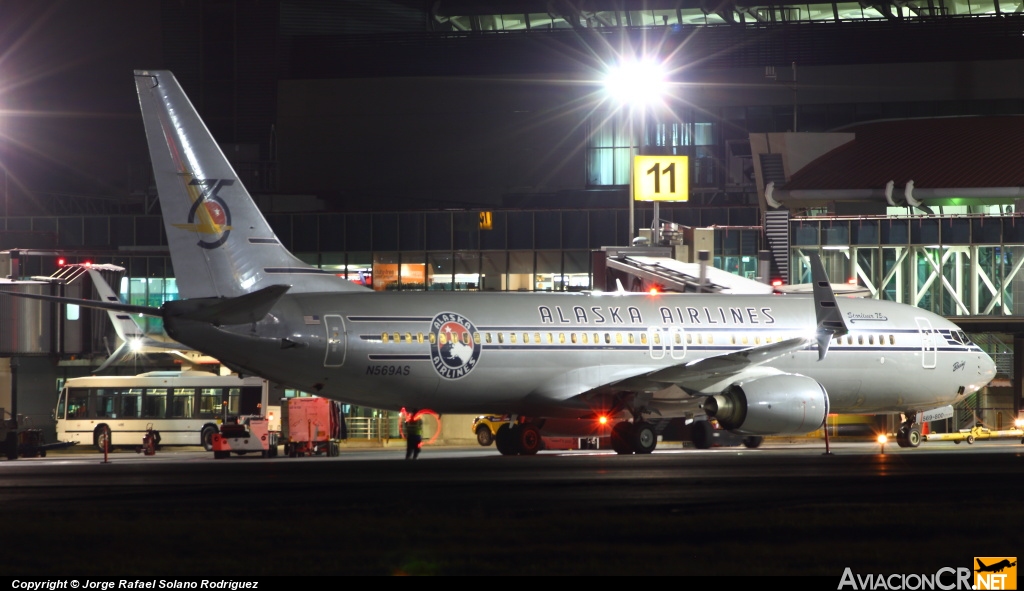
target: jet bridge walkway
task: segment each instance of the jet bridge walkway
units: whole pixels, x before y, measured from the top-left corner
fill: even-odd
[[[667,248],[635,248],[606,249],[601,253],[605,255],[604,263],[609,276],[626,277],[628,281],[622,281],[625,288],[631,291],[646,291],[658,285],[661,291],[736,294],[770,294],[774,291],[772,286],[727,272],[709,265],[682,262],[671,257],[671,250]],[[606,286],[606,290],[615,290],[614,286]],[[703,286],[701,282],[702,266],[704,279]]]

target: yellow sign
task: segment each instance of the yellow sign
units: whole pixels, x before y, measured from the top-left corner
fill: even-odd
[[[492,218],[492,212],[488,211],[483,211],[479,213],[479,230],[492,230],[493,225]]]
[[[635,201],[688,201],[688,156],[661,156],[639,155],[634,157],[633,174],[633,189]]]

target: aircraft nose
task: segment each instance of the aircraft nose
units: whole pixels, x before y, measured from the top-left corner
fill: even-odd
[[[979,368],[979,373],[983,381],[983,385],[991,381],[996,376],[996,364],[992,357],[986,353],[982,352],[981,355],[982,359],[980,359]]]

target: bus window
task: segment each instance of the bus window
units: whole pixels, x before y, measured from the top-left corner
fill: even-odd
[[[85,418],[89,416],[88,407],[88,398],[89,390],[82,388],[71,388],[69,391],[68,414],[68,418]]]
[[[195,398],[195,388],[174,388],[173,392],[171,408],[171,418],[192,418]]]
[[[95,416],[98,418],[117,418],[117,409],[115,404],[116,400],[116,395],[114,391],[110,389],[96,389],[96,395]]]
[[[200,388],[200,416],[208,418],[215,418],[220,416],[222,404],[222,396],[223,398],[222,388]]]
[[[140,418],[142,415],[142,388],[133,388],[122,392],[122,418]]]
[[[144,402],[144,416],[148,418],[163,418],[166,416],[167,404],[167,392],[166,388],[147,388],[145,393]]]

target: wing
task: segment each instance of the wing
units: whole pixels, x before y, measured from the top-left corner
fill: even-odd
[[[812,345],[816,340],[811,337],[791,339],[673,365],[646,368],[632,365],[575,368],[535,392],[535,402],[539,404],[552,402],[576,409],[599,408],[614,409],[616,405],[607,401],[633,395],[641,400],[641,405],[658,411],[664,416],[693,416],[704,413],[700,406],[708,395],[718,394],[729,385],[737,381],[783,373],[766,365],[770,361]]]
[[[621,381],[616,385],[624,390],[639,391],[648,391],[677,386],[685,390],[695,390],[692,385],[710,379],[716,382],[723,378],[731,378],[734,382],[737,375],[785,355],[806,348],[816,340],[808,338],[798,337],[779,342],[757,346],[721,355],[713,356],[656,370]]]

